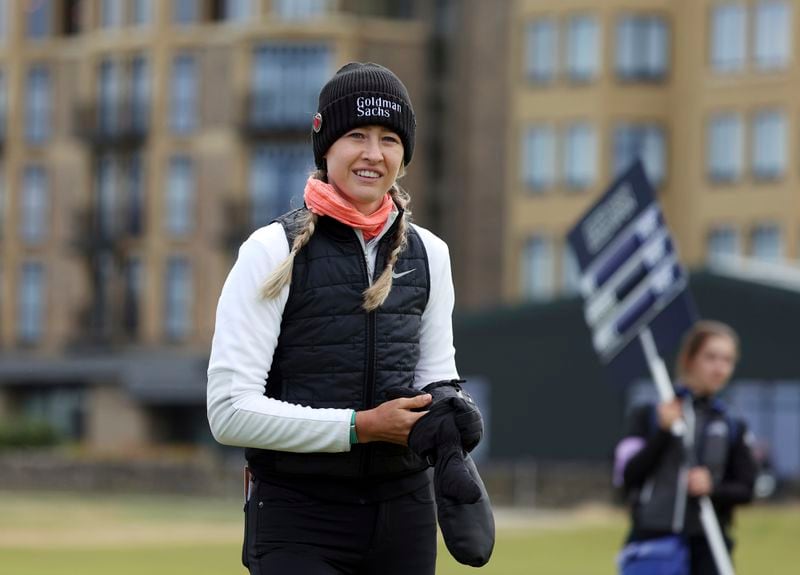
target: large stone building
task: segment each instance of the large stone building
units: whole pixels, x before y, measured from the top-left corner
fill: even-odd
[[[787,0],[641,0],[634,3],[622,0],[519,0],[513,3],[508,34],[508,97],[501,105],[506,108],[504,171],[507,184],[502,190],[504,211],[502,300],[511,302],[529,298],[544,299],[575,289],[575,267],[565,242],[566,232],[616,175],[640,156],[658,193],[684,262],[692,268],[733,255],[788,266],[800,258],[800,139],[800,110],[796,96],[800,87],[800,6]]]
[[[0,4],[0,419],[21,415],[47,418],[65,435],[104,449],[139,443],[209,439],[204,413],[205,374],[218,294],[240,242],[249,232],[298,202],[304,179],[312,167],[308,128],[319,86],[342,64],[353,59],[378,61],[397,71],[409,87],[418,116],[418,147],[404,184],[412,193],[415,219],[443,236],[450,244],[459,310],[476,310],[573,294],[577,274],[565,242],[565,233],[621,169],[640,156],[658,191],[683,260],[691,267],[738,254],[789,268],[788,260],[800,258],[800,172],[797,168],[800,109],[792,95],[800,92],[800,8],[789,0],[339,0],[45,0]]]
[[[424,23],[410,19],[410,3],[394,2],[148,0],[37,1],[0,3],[0,125],[3,134],[0,185],[0,419],[21,415],[48,419],[63,434],[101,448],[154,441],[192,440],[208,436],[204,413],[205,373],[217,299],[240,242],[253,230],[302,200],[303,184],[313,165],[309,131],[319,89],[340,65],[351,60],[375,60],[391,67],[404,79],[417,105],[424,111],[427,32]],[[424,207],[422,176],[427,170],[424,121],[420,123],[420,146],[405,181]]]

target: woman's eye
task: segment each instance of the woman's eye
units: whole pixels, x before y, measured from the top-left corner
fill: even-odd
[[[387,142],[395,143],[399,144],[401,142],[400,141],[397,137],[393,136],[384,136],[383,140]]]
[[[352,132],[347,136],[358,139],[364,138],[364,134],[360,132]]]

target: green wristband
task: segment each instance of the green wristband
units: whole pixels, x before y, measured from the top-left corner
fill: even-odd
[[[358,443],[358,437],[356,431],[356,411],[354,410],[351,415],[350,430],[350,444],[353,445]]]

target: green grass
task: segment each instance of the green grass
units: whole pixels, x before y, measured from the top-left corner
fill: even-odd
[[[101,575],[196,575],[245,574],[240,562],[241,506],[240,502],[190,498],[85,496],[0,493],[0,574],[5,575]],[[540,573],[546,575],[614,575],[614,559],[627,526],[625,516],[618,510],[586,509],[572,512],[498,513],[498,537],[492,561],[480,571],[457,564],[441,545],[437,575],[454,575],[470,573],[509,575]],[[757,507],[741,510],[736,535],[740,542],[735,558],[739,575],[796,575],[800,557],[800,506],[781,507]]]

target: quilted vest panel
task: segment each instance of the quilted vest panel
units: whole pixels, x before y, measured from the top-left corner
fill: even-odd
[[[430,288],[428,260],[422,240],[413,228],[408,229],[408,244],[395,265],[396,278],[386,303],[374,312],[368,313],[362,308],[363,292],[369,285],[364,251],[359,240],[351,228],[331,218],[320,217],[312,239],[295,257],[289,296],[284,310],[278,342],[267,382],[266,395],[293,403],[318,408],[369,409],[383,402],[389,386],[413,386],[415,368],[420,355],[419,338],[422,314],[426,307]],[[392,477],[424,469],[427,465],[406,447],[382,442],[354,445],[348,453],[293,453],[253,449],[245,450],[249,465],[258,473],[352,477]],[[279,218],[291,246],[305,212],[303,207]],[[397,221],[379,242],[375,267],[376,275],[384,268]]]

